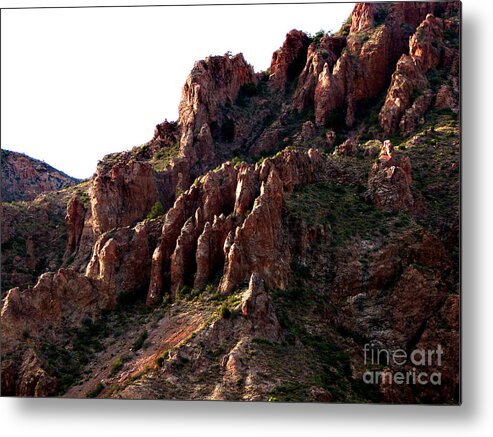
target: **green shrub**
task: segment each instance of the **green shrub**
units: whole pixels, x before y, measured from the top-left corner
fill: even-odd
[[[186,299],[190,296],[192,290],[190,286],[186,285],[184,285],[179,289],[177,293],[177,297],[179,300]]]
[[[87,208],[89,206],[90,200],[89,196],[87,192],[81,192],[79,195],[79,197],[84,207],[85,208]]]
[[[247,83],[242,86],[240,92],[242,92],[245,96],[250,97],[254,96],[258,94],[258,90],[257,86],[253,83]]]
[[[167,294],[166,293],[163,297],[162,302],[162,306],[165,307],[169,305],[171,301],[170,298],[171,297]]]
[[[242,85],[238,93],[237,99],[236,100],[236,104],[241,107],[245,107],[248,103],[250,98],[255,96],[259,94],[259,90],[256,84],[252,83],[248,83],[243,85]]]
[[[219,313],[221,318],[228,319],[231,317],[231,311],[226,304],[223,304],[220,308]]]
[[[104,389],[104,385],[100,382],[99,382],[94,389],[88,392],[87,391],[86,398],[94,398],[98,396],[103,390]]]
[[[117,374],[119,370],[121,370],[123,367],[123,360],[121,357],[112,361],[110,376],[113,376]]]
[[[205,293],[210,294],[214,294],[216,291],[216,287],[212,284],[207,284],[204,290]]]
[[[156,358],[156,364],[158,367],[162,367],[165,361],[169,359],[170,353],[170,349],[166,350],[162,353]]]
[[[161,216],[165,213],[164,207],[160,201],[156,201],[158,202],[155,202],[147,216],[147,219],[155,219]]]
[[[342,35],[343,36],[348,36],[350,31],[350,28],[352,24],[352,16],[350,15],[342,25],[340,32]]]
[[[297,277],[305,279],[309,277],[310,275],[310,270],[308,266],[295,260],[291,262],[291,268],[293,272]]]
[[[435,69],[431,69],[427,74],[428,79],[431,85],[434,89],[436,89],[440,86],[446,81],[447,77],[447,71],[445,70],[440,69],[440,70]]]
[[[318,47],[322,38],[326,33],[325,30],[322,29],[317,32],[316,33],[313,38],[313,43]]]
[[[193,186],[197,187],[200,186],[201,182],[201,178],[200,176],[196,178],[193,183]]]
[[[145,341],[148,337],[148,335],[147,331],[143,331],[140,335],[135,341],[132,346],[133,350],[136,351],[142,348],[143,345]]]

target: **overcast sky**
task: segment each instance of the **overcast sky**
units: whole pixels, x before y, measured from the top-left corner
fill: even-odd
[[[97,161],[108,153],[124,150],[146,142],[152,138],[154,126],[166,119],[177,119],[181,89],[194,62],[209,55],[241,52],[257,71],[265,70],[270,64],[272,54],[282,43],[287,32],[294,28],[314,33],[321,29],[337,31],[353,9],[353,3],[314,5],[178,7],[17,10],[3,10],[1,16],[1,106],[1,148],[18,151],[43,160],[70,175],[81,178],[90,177],[95,170]]]

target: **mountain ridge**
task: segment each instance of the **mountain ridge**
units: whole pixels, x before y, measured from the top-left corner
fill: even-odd
[[[59,266],[42,274],[33,288],[11,288],[2,307],[2,345],[7,354],[2,363],[2,392],[12,395],[190,399],[225,399],[307,401],[459,403],[459,294],[458,283],[459,230],[459,62],[460,3],[385,3],[359,3],[340,32],[315,39],[297,30],[290,31],[280,49],[274,53],[270,71],[256,74],[240,54],[210,57],[195,64],[183,88],[178,121],[158,124],[151,141],[130,151],[107,155],[98,165],[95,175],[87,184],[64,191],[66,245]],[[406,387],[402,391],[382,384],[364,385],[364,344],[373,341],[391,348],[432,348],[436,342],[449,345],[442,387]]]
[[[2,175],[2,188],[1,193],[3,202],[8,202],[25,200],[29,201],[34,199],[38,195],[44,192],[60,190],[60,189],[75,185],[81,181],[79,179],[72,177],[39,159],[33,158],[23,153],[12,151],[2,148],[1,151]]]

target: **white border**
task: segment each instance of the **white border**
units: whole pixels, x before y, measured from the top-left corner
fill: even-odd
[[[476,0],[463,0],[463,164],[463,220],[462,224],[463,264],[463,405],[459,407],[329,405],[260,404],[207,402],[72,400],[0,399],[0,428],[3,436],[21,435],[86,437],[94,435],[117,436],[143,435],[216,436],[227,434],[232,436],[255,435],[288,436],[309,435],[419,436],[427,435],[474,436],[490,435],[493,428],[491,397],[493,390],[492,378],[493,290],[491,286],[493,241],[491,167],[493,160],[493,136],[491,118],[493,102],[491,79],[492,65],[491,34],[493,14],[492,2]],[[0,5],[68,5],[68,1],[43,1],[1,0]],[[107,0],[103,2],[93,1],[89,4],[126,4],[124,0],[116,1]],[[135,0],[129,0],[131,4],[142,3]]]

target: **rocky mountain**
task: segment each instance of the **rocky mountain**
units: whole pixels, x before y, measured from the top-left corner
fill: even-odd
[[[459,264],[460,194],[459,78],[460,68],[460,3],[359,3],[338,33],[310,35],[298,30],[290,31],[266,72],[255,72],[241,54],[210,57],[196,62],[183,87],[178,120],[157,125],[150,142],[126,152],[105,156],[91,181],[26,205],[27,210],[13,210],[1,243],[25,249],[7,266],[10,283],[2,307],[2,391],[3,395],[38,396],[347,402],[456,403],[460,402]],[[387,375],[416,372],[415,362],[367,362],[369,348],[403,352],[445,350],[441,360],[419,363],[419,374],[440,375],[440,384],[366,382],[367,371]],[[34,284],[23,286],[18,269],[37,255],[38,234],[20,233],[39,218],[58,223],[44,238],[59,238],[60,245],[47,247],[48,260]],[[64,210],[64,226],[59,212],[50,218],[44,211]]]
[[[79,180],[71,177],[43,162],[23,154],[3,149],[1,151],[1,176],[2,202],[21,201],[19,200],[29,201],[34,200],[40,193],[55,191],[78,184]]]

